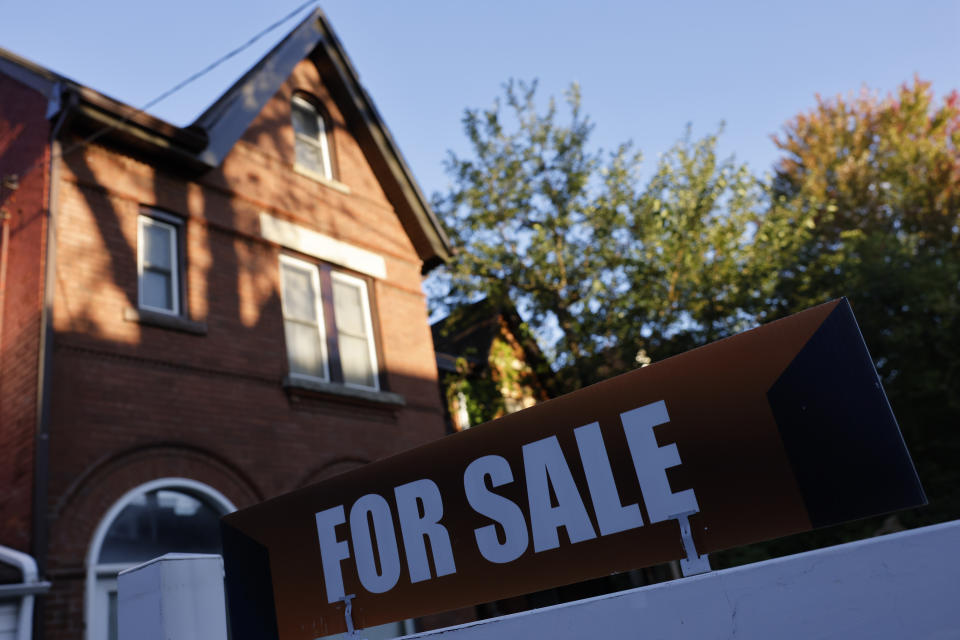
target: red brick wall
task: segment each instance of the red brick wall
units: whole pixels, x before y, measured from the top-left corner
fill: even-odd
[[[44,117],[47,101],[42,95],[1,74],[0,76],[0,178],[13,174],[19,175],[20,187],[14,192],[0,188],[0,208],[8,214],[9,241],[6,250],[6,275],[0,311],[0,462],[0,544],[30,552],[34,447],[37,394],[38,359],[46,222],[46,185],[49,163],[48,148],[49,126]]]
[[[55,585],[48,609],[47,640],[81,637],[82,617],[75,614],[91,538],[105,511],[128,490],[157,477],[187,477],[209,484],[241,507],[444,435],[425,300],[420,288],[420,260],[359,148],[323,88],[314,65],[302,63],[217,171],[190,181],[135,158],[96,145],[64,158],[60,188],[54,324],[56,329],[49,513],[52,523],[49,566]],[[386,260],[387,278],[373,283],[372,291],[388,388],[406,398],[404,407],[386,407],[287,394],[280,384],[287,371],[279,293],[279,248],[260,237],[259,214],[263,211],[377,253]],[[136,306],[136,230],[140,206],[156,206],[185,220],[189,317],[208,326],[206,335],[199,336],[124,320],[124,309]],[[295,89],[307,90],[321,100],[332,118],[339,180],[349,193],[294,172],[289,99]]]

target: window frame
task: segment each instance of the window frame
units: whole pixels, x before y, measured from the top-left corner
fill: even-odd
[[[281,313],[284,325],[284,344],[287,357],[287,366],[289,375],[295,379],[323,382],[327,383],[332,381],[331,370],[331,356],[328,341],[328,335],[323,298],[323,291],[320,280],[320,274],[317,264],[285,254],[280,254],[280,273]],[[322,377],[292,371],[290,364],[290,355],[286,332],[286,323],[288,319],[286,311],[286,288],[284,284],[283,268],[284,264],[300,269],[309,273],[316,294],[313,302],[315,311],[322,355],[324,376]]]
[[[377,342],[373,323],[368,284],[366,280],[339,270],[331,269],[330,274],[331,281],[338,280],[351,284],[359,285],[361,292],[360,298],[364,322],[364,328],[367,339],[367,348],[369,353],[373,384],[372,386],[362,385],[343,380],[342,384],[348,387],[376,391],[380,391],[380,379],[379,364],[377,354]],[[340,354],[339,341],[339,327],[337,327],[337,344],[338,358]],[[331,299],[334,294],[331,290]]]
[[[181,239],[183,224],[182,220],[158,211],[151,210],[138,213],[137,242],[137,303],[138,309],[174,317],[184,317],[183,291],[181,273],[182,244]],[[172,309],[153,306],[144,302],[144,279],[146,247],[144,241],[144,234],[145,226],[152,226],[166,230],[170,235],[170,290]]]
[[[99,522],[88,547],[85,561],[84,600],[84,626],[83,639],[88,640],[106,640],[109,627],[109,594],[115,585],[117,574],[122,570],[138,563],[98,563],[99,557],[109,529],[124,508],[140,497],[150,492],[167,489],[188,494],[205,503],[223,515],[233,512],[236,508],[232,501],[214,487],[186,477],[162,477],[147,482],[127,491],[108,509]]]
[[[381,376],[378,326],[374,318],[374,307],[369,280],[324,262],[306,260],[281,252],[280,263],[281,312],[284,324],[284,348],[287,359],[287,373],[292,380],[316,382],[369,392],[384,392]],[[310,272],[316,292],[315,303],[323,352],[325,378],[294,372],[290,365],[290,353],[286,335],[285,291],[282,268],[285,263]],[[339,340],[340,331],[336,321],[333,283],[336,279],[360,290],[360,301],[371,371],[372,385],[367,385],[346,381],[344,377]]]
[[[319,107],[310,99],[298,94],[291,97],[291,123],[294,133],[294,166],[299,172],[328,181],[335,181],[333,168],[331,147],[327,119]],[[319,132],[317,138],[310,137],[297,131],[293,124],[293,113],[296,106],[304,107],[310,110],[316,118]],[[303,143],[319,151],[322,166],[320,171],[304,165],[297,160],[296,145]]]

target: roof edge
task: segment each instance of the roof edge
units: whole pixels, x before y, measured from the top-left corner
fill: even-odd
[[[0,71],[39,91],[52,100],[59,100],[57,84],[78,97],[77,120],[94,127],[107,127],[109,137],[169,156],[174,156],[197,168],[214,168],[220,164],[267,102],[288,78],[296,65],[320,49],[332,65],[376,152],[383,161],[381,167],[396,188],[389,189],[408,214],[397,212],[422,261],[422,274],[451,259],[452,249],[448,236],[419,186],[373,101],[360,82],[358,75],[338,38],[321,10],[317,7],[310,14],[188,126],[180,127],[62,76],[0,47]]]
[[[321,10],[317,9],[318,21],[324,36],[319,43],[341,78],[355,106],[367,124],[372,140],[386,161],[388,167],[424,234],[432,255],[423,256],[424,262],[422,272],[426,273],[433,268],[448,261],[452,256],[452,249],[449,239],[440,222],[422,191],[373,101],[360,82],[357,74],[339,39]]]
[[[322,38],[320,23],[323,13],[316,8],[215,101],[190,126],[207,132],[211,142],[199,157],[209,166],[218,166],[261,111],[268,100],[273,97],[290,75],[297,64],[308,57]]]

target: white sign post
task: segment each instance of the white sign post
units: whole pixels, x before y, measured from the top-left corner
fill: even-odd
[[[119,573],[118,583],[118,640],[227,640],[223,563],[220,556],[204,554],[168,554]]]
[[[869,638],[873,640],[944,640],[960,638],[960,529],[960,520],[931,526],[565,604],[406,637],[411,640],[526,640],[530,638],[577,640],[586,637],[763,640],[774,638],[788,640]],[[120,575],[120,640],[226,640],[222,571],[218,556],[177,556],[161,558]]]

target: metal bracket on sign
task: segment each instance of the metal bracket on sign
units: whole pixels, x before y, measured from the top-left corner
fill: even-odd
[[[710,565],[709,558],[707,554],[700,555],[697,551],[694,542],[689,521],[689,516],[697,512],[690,512],[674,516],[677,520],[680,527],[681,537],[686,554],[686,558],[680,560],[680,566],[684,577],[710,572],[712,570]]]
[[[358,633],[354,626],[352,618],[352,600],[356,594],[346,594],[339,600],[345,602],[345,608],[344,613],[348,636],[352,638],[357,637]]]

